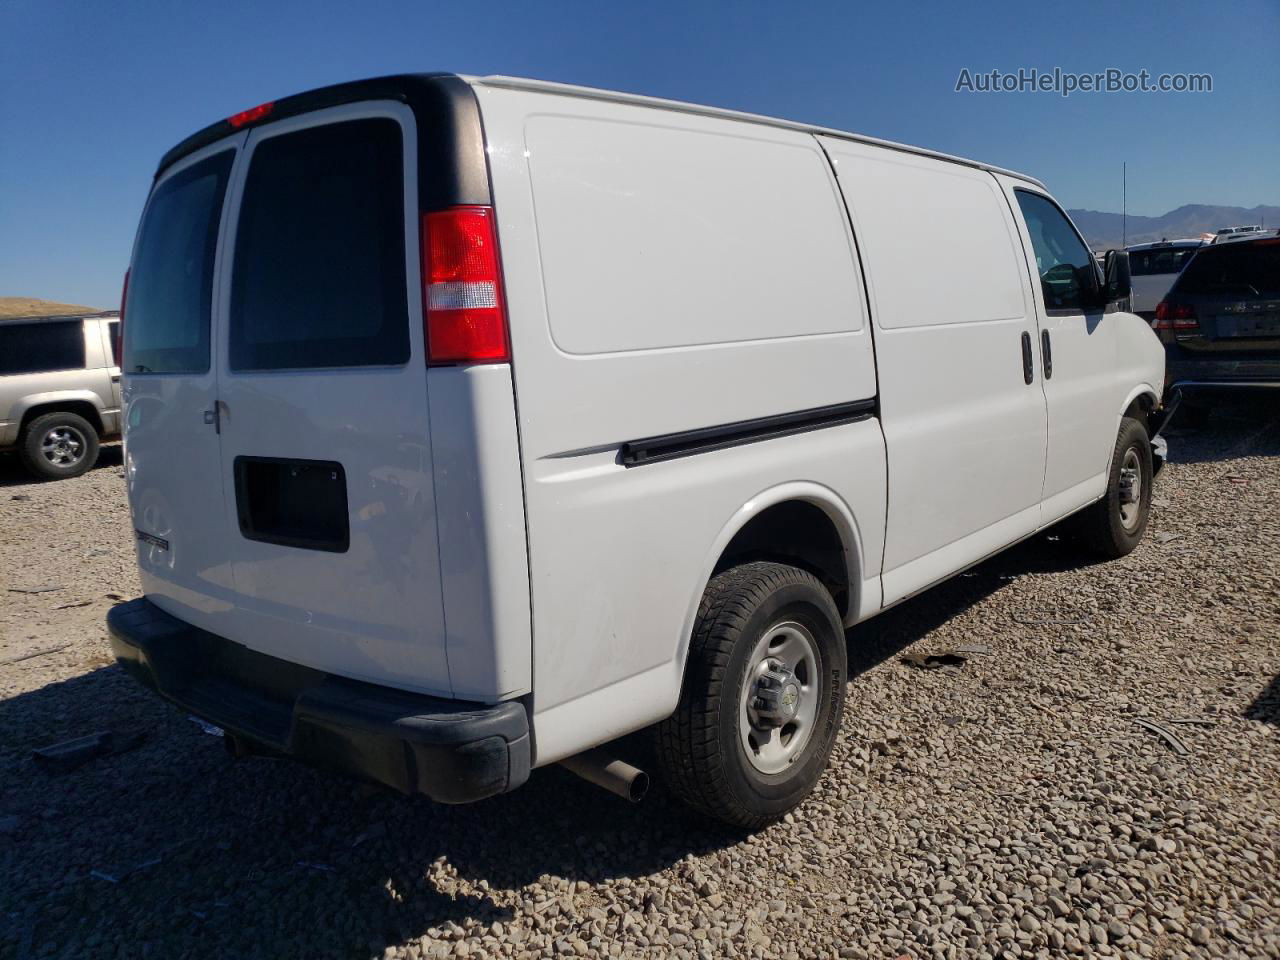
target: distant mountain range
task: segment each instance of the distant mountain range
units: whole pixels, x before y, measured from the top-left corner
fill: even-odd
[[[1186,204],[1158,217],[1128,215],[1127,228],[1122,230],[1122,215],[1117,213],[1072,209],[1068,213],[1094,251],[1122,247],[1122,235],[1130,244],[1168,239],[1194,238],[1205,232],[1214,233],[1220,228],[1243,225],[1262,225],[1268,228],[1280,227],[1280,207],[1260,205],[1252,208],[1195,204]]]

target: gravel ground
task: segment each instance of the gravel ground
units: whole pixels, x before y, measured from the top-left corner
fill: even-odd
[[[111,662],[101,619],[114,598],[137,595],[118,448],[106,448],[100,468],[75,481],[30,485],[12,462],[0,468],[0,956],[273,958],[599,955],[797,957],[1141,956],[1280,956],[1280,405],[1222,407],[1199,432],[1174,431],[1146,542],[1125,561],[1091,566],[1056,533],[1039,537],[849,633],[852,673],[844,731],[823,784],[796,815],[754,836],[736,835],[685,812],[657,788],[634,808],[556,768],[539,772],[518,792],[461,809],[402,799],[284,762],[228,759],[221,742],[129,681]],[[146,734],[141,746],[58,776],[35,768],[30,749],[102,729]],[[960,667],[926,672],[902,663],[902,652],[942,652],[966,643],[989,646]],[[1185,743],[1186,756],[1135,721],[1150,717]],[[60,588],[39,594],[11,592],[43,584]]]

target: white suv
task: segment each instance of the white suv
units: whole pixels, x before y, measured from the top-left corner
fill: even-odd
[[[120,431],[120,370],[118,366],[118,313],[106,312],[98,314],[0,319],[0,450],[14,450],[27,470],[42,479],[67,479],[83,474],[95,465],[101,440],[114,438]]]
[[[841,722],[846,679],[845,629],[1075,512],[1087,539],[1110,557],[1133,550],[1147,523],[1164,372],[1162,348],[1145,322],[1115,306],[1129,294],[1125,256],[1111,253],[1105,283],[1079,233],[1037,180],[966,160],[775,119],[533,81],[429,75],[354,82],[263,105],[198,132],[163,158],[137,234],[124,321],[127,476],[145,597],[113,609],[108,620],[120,662],[168,698],[228,730],[238,748],[289,754],[453,803],[515,789],[534,767],[559,762],[633,797],[643,777],[598,746],[656,724],[659,762],[673,789],[700,810],[755,828],[795,807],[819,779]]]
[[[1185,265],[1207,241],[1198,239],[1170,240],[1131,245],[1125,249],[1129,256],[1131,279],[1131,310],[1149,322],[1155,319],[1156,308],[1168,293]]]

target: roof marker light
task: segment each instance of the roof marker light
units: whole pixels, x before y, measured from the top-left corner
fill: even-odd
[[[274,101],[269,101],[232,115],[227,118],[227,122],[235,129],[239,129],[257,122],[268,116],[274,108]]]

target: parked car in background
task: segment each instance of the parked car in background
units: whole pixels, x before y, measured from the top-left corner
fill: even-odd
[[[1168,292],[1177,276],[1196,250],[1205,245],[1201,239],[1179,239],[1132,245],[1128,247],[1131,281],[1131,310],[1149,322],[1154,319],[1156,307]]]
[[[1067,216],[1036,179],[983,164],[784,120],[537,81],[428,75],[347,83],[263,105],[202,130],[164,156],[140,221],[125,304],[126,471],[143,596],[109,612],[113,649],[129,673],[224,730],[238,750],[287,754],[453,803],[516,789],[535,767],[557,762],[633,797],[640,773],[594,748],[656,726],[657,759],[672,790],[698,810],[755,829],[795,808],[819,780],[841,725],[847,677],[845,629],[1071,514],[1097,552],[1118,558],[1143,538],[1157,463],[1163,353],[1148,324],[1120,307],[1130,294],[1126,254],[1112,250],[1103,272]]]
[[[1280,230],[1272,229],[1252,228],[1246,231],[1235,232],[1229,235],[1215,238],[1214,243],[1219,244],[1232,243],[1249,240],[1276,236],[1280,234]]]
[[[117,355],[119,316],[114,312],[84,316],[25,317],[0,320],[0,450],[16,450],[23,464],[35,475],[48,479],[63,479],[81,475],[95,465],[101,440],[120,434],[120,372]]]
[[[1217,230],[1212,242],[1219,243],[1231,240],[1247,239],[1257,234],[1266,233],[1261,225],[1246,225],[1224,228]]]
[[[1158,308],[1153,326],[1166,347],[1166,374],[1169,387],[1193,391],[1215,388],[1280,388],[1280,237],[1266,236],[1200,248],[1183,270]]]

